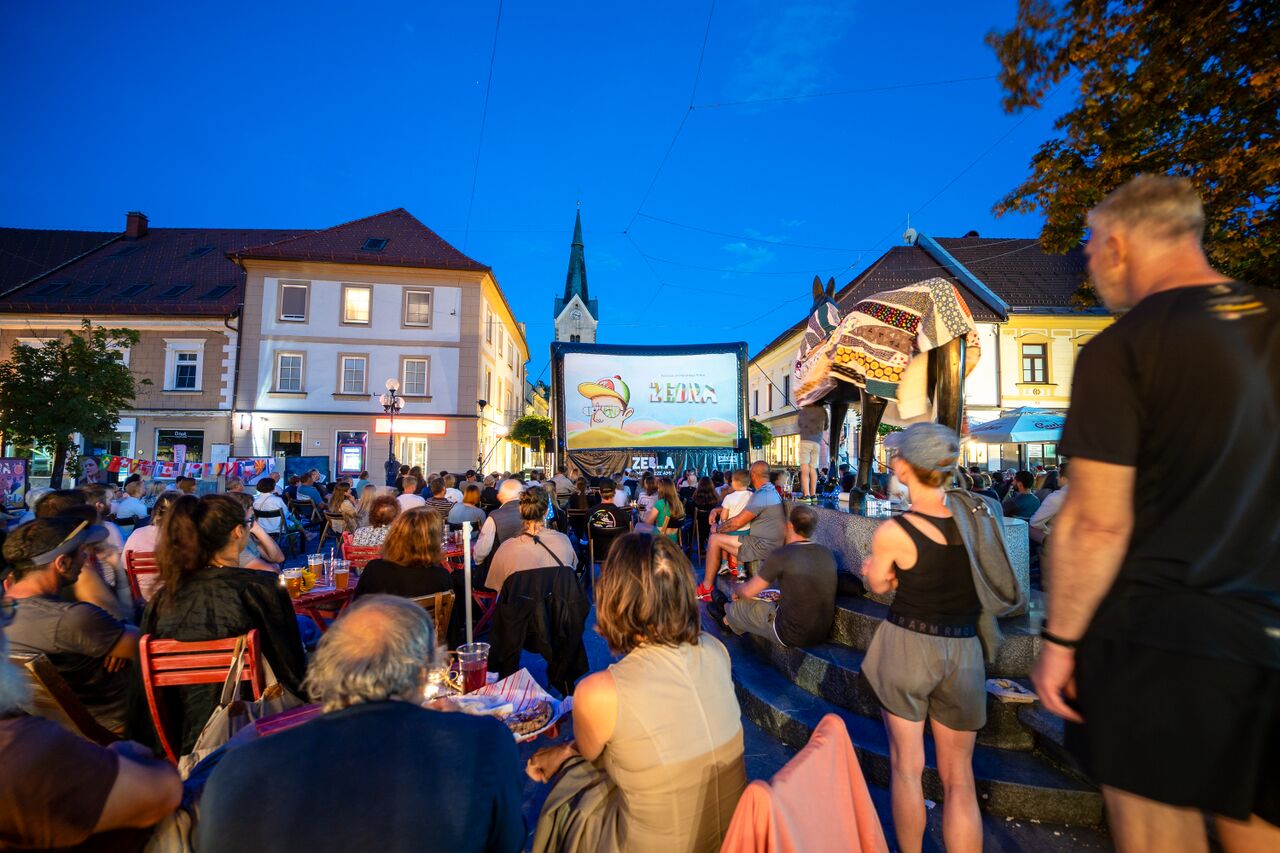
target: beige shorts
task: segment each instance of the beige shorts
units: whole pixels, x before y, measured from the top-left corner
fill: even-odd
[[[817,442],[802,440],[799,443],[799,465],[808,465],[816,469],[820,463],[820,444]]]
[[[912,631],[884,621],[878,627],[865,657],[862,670],[883,708],[898,717],[915,722],[931,717],[948,728],[958,731],[977,731],[986,723],[985,662],[978,637],[958,638],[937,637]]]

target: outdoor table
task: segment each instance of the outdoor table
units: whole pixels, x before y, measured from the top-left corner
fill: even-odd
[[[355,584],[351,583],[347,589],[340,590],[333,587],[316,587],[292,600],[296,614],[311,618],[323,634],[327,628],[325,614],[335,617],[348,605],[355,592]],[[322,605],[337,604],[337,609],[321,610]]]

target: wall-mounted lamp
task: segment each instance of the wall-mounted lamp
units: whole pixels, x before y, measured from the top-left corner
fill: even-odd
[[[241,431],[249,431],[252,427],[252,413],[241,412],[236,414],[236,428]]]

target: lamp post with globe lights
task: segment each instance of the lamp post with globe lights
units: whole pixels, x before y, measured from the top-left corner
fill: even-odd
[[[380,395],[379,401],[384,411],[390,417],[389,436],[389,447],[388,458],[385,464],[386,486],[393,486],[398,468],[394,452],[394,416],[404,407],[404,399],[398,394],[400,383],[396,378],[388,378],[385,383],[386,392]]]

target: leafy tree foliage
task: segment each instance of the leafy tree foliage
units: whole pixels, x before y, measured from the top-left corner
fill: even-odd
[[[1207,217],[1206,251],[1222,272],[1247,281],[1280,286],[1280,78],[1280,18],[1272,0],[1019,0],[1016,22],[1012,29],[987,35],[1002,65],[1003,106],[1009,112],[1038,107],[1059,86],[1078,86],[1076,105],[1055,123],[1061,135],[1044,142],[1032,159],[1032,175],[995,205],[995,213],[1042,211],[1047,219],[1040,238],[1047,251],[1066,252],[1083,237],[1086,212],[1112,190],[1139,173],[1166,173],[1190,177],[1201,193]]]
[[[133,404],[136,383],[128,367],[122,363],[120,350],[138,344],[139,334],[131,329],[106,329],[84,320],[79,331],[66,330],[60,338],[52,339],[37,347],[14,343],[9,360],[0,364],[0,427],[9,442],[50,447],[53,451],[51,483],[58,484],[62,479],[72,432],[101,436],[115,431],[119,412]]]
[[[531,437],[538,437],[542,440],[544,449],[552,437],[552,421],[546,417],[531,414],[522,416],[513,423],[508,436],[510,440],[516,443],[527,446]]]
[[[752,447],[757,449],[762,448],[769,444],[772,439],[772,433],[770,428],[763,423],[753,418],[749,419],[749,429],[750,443]]]

